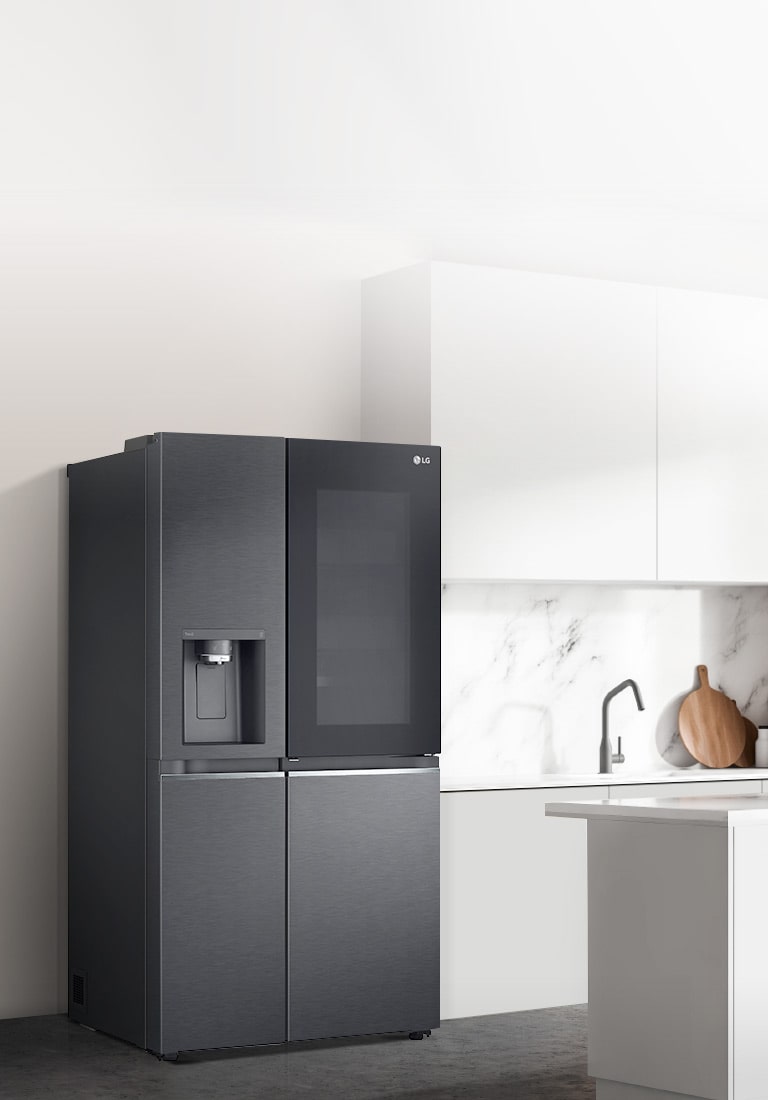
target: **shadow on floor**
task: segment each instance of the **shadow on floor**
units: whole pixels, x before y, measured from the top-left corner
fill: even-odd
[[[176,1063],[165,1063],[130,1045],[80,1027],[61,1015],[0,1021],[0,1096],[15,1100],[54,1097],[58,1100],[160,1100],[211,1100],[222,1096],[230,1100],[338,1100],[344,1098],[403,1100],[594,1100],[594,1083],[586,1074],[586,1005],[449,1021],[422,1042],[391,1036],[309,1042],[254,1049],[186,1054]]]

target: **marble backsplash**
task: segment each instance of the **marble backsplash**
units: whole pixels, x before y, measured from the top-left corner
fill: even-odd
[[[647,709],[638,713],[631,690],[623,693],[611,702],[610,725],[613,749],[620,734],[626,763],[615,770],[642,773],[695,764],[678,739],[677,716],[682,698],[698,685],[697,664],[708,666],[711,685],[726,692],[756,724],[768,724],[768,587],[636,587],[528,584],[461,584],[442,586],[442,691],[443,725],[441,766],[446,776],[521,775],[548,773],[591,773],[598,770],[602,699],[607,691],[628,676],[637,680]]]

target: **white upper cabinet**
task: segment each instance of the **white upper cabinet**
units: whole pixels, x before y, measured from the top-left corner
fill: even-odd
[[[687,291],[659,290],[659,579],[671,581],[736,582],[765,582],[768,578],[768,525],[766,435],[768,419],[768,300]]]
[[[427,439],[442,447],[443,495],[443,576],[450,579],[654,580],[656,573],[656,290],[636,285],[435,262],[365,281],[363,293],[363,438],[419,443]]]

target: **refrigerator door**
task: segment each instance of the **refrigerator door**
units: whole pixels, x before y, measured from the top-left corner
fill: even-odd
[[[148,525],[148,703],[149,757],[169,760],[279,757],[285,754],[285,442],[284,438],[158,433],[157,442],[147,448],[149,488]],[[195,705],[194,673],[204,641],[231,640],[237,651],[230,666],[232,686],[226,690],[226,718],[205,717],[213,712]],[[231,678],[223,665],[212,670],[221,678]],[[153,730],[161,730],[160,744],[154,744]],[[188,690],[191,671],[194,690]]]
[[[289,1040],[430,1029],[439,1025],[439,770],[433,768],[405,771],[293,773],[289,776]]]
[[[437,447],[302,440],[288,440],[288,755],[294,757],[433,754],[440,751],[440,453]]]
[[[286,782],[283,773],[168,775],[161,779],[162,853],[161,921],[162,953],[161,1032],[158,1053],[169,1054],[181,1050],[274,1043],[285,1041],[285,812]]]

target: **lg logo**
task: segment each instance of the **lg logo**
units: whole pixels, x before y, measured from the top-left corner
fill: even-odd
[[[425,456],[413,455],[413,461],[414,465],[426,464],[430,464],[431,460],[430,456]]]

